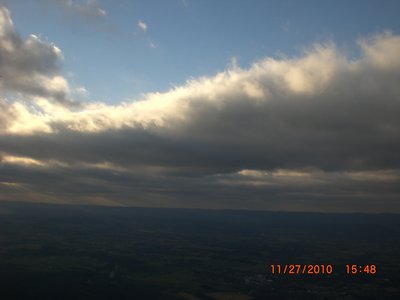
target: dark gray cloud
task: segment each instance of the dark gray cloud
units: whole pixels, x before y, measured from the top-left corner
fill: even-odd
[[[2,99],[0,99],[0,131],[2,131],[6,130],[12,121],[13,117],[12,113],[8,104],[7,102]]]
[[[237,209],[261,209],[311,211],[399,212],[398,201],[400,171],[380,172],[377,179],[377,173],[332,173],[314,172],[292,173],[284,171],[253,175],[250,171],[242,173],[191,177],[185,176],[160,175],[134,170],[124,172],[80,165],[72,167],[58,166],[49,168],[41,166],[28,166],[4,163],[1,168],[0,180],[4,192],[1,199],[7,199],[12,195],[14,199],[32,201],[55,201],[65,203],[84,203],[116,205],[132,205],[162,207],[232,208]]]
[[[68,82],[59,74],[60,64],[63,58],[61,50],[54,45],[44,42],[37,35],[32,35],[24,41],[18,33],[17,33],[13,25],[9,11],[5,7],[0,5],[0,82],[2,90],[14,92],[24,95],[25,97],[34,96],[41,96],[61,102],[68,102]]]

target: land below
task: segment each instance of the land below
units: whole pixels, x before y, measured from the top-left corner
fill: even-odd
[[[400,299],[400,216],[393,214],[337,214],[175,209],[133,208],[18,203],[2,201],[0,205],[0,289],[3,299],[215,299],[348,299]],[[270,264],[329,264],[333,266],[333,274],[307,275],[272,274]],[[378,268],[375,274],[346,274],[346,264],[354,264],[362,266],[374,264]]]

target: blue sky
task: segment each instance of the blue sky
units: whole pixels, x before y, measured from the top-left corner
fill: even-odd
[[[15,26],[24,37],[34,33],[56,44],[64,53],[63,71],[75,85],[85,87],[89,92],[88,100],[116,103],[130,99],[139,99],[141,93],[167,90],[193,77],[212,75],[227,68],[234,56],[240,66],[247,67],[253,62],[268,56],[275,57],[299,55],[302,49],[313,43],[334,40],[336,44],[350,53],[356,49],[354,42],[357,38],[381,32],[388,29],[396,33],[400,32],[398,17],[400,6],[398,1],[215,1],[174,0],[154,1],[97,1],[96,5],[106,12],[105,17],[91,17],[66,11],[60,1],[36,1],[8,1],[7,5],[11,11]],[[137,26],[140,20],[147,25],[146,33]]]

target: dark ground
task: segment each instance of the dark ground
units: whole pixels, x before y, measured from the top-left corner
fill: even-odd
[[[0,299],[221,299],[400,299],[400,215],[330,214],[192,210],[180,209],[121,208],[16,203],[0,202]],[[271,275],[270,264],[333,264],[333,275]],[[378,273],[350,275],[345,274],[345,264],[376,264]]]

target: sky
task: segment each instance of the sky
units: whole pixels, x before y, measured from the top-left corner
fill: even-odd
[[[0,201],[18,201],[126,206],[333,212],[400,212],[400,24],[397,14],[400,7],[399,1],[209,1],[179,0],[158,1],[44,0],[0,0]]]

